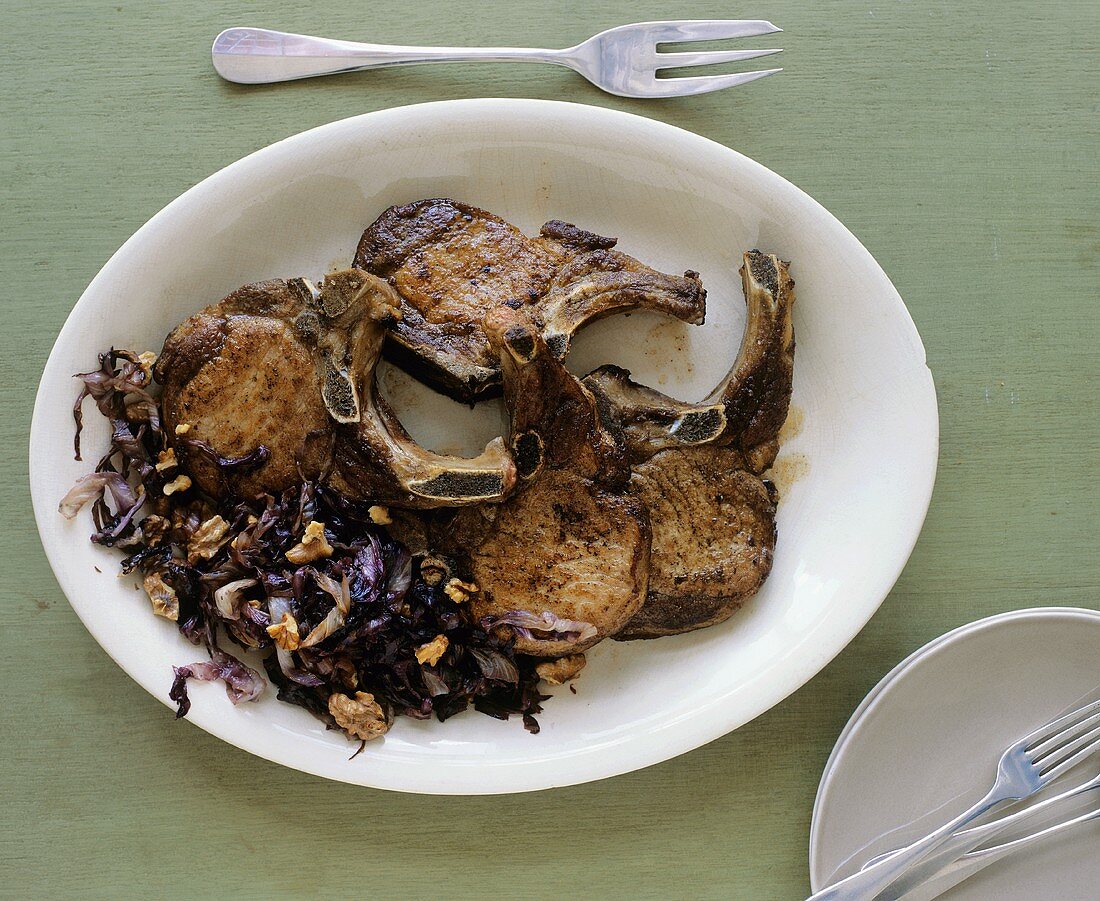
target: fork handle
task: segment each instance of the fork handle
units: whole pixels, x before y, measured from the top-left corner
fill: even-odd
[[[952,888],[998,860],[1025,847],[1071,828],[1100,818],[1100,808],[1056,824],[1044,829],[1003,844],[979,851],[972,851],[951,863],[934,875],[913,873],[905,875],[891,887],[891,892],[914,901],[929,901]]]
[[[245,84],[272,83],[337,73],[418,63],[476,61],[522,61],[548,63],[573,67],[571,51],[527,48],[474,48],[412,47],[351,42],[256,28],[236,27],[225,30],[216,37],[212,49],[213,64],[219,75],[228,81]]]
[[[1004,795],[999,782],[983,799],[948,823],[914,843],[839,882],[825,888],[813,895],[808,901],[872,901],[908,869],[946,841],[957,831],[1009,798]],[[982,842],[980,837],[971,848]]]

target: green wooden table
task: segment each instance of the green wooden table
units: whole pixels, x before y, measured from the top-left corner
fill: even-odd
[[[954,626],[999,611],[1034,605],[1098,606],[1097,498],[1100,428],[1096,397],[1100,242],[1097,176],[1100,5],[1093,0],[991,3],[773,0],[746,6],[689,1],[343,3],[150,2],[73,0],[53,5],[1,0],[5,50],[0,57],[0,266],[5,280],[2,426],[3,569],[0,894],[11,897],[494,897],[799,898],[807,892],[807,839],[813,798],[823,763],[850,711],[881,676],[910,651]],[[54,338],[76,298],[109,255],[156,210],[209,173],[279,138],[348,115],[420,101],[477,96],[542,97],[610,106],[667,121],[732,146],[779,172],[820,200],[860,237],[892,277],[924,338],[939,394],[943,432],[939,480],[922,538],[896,588],[861,635],[816,679],[754,723],[680,759],[600,783],[523,796],[474,798],[404,796],[325,782],[251,757],[182,722],[126,677],[86,633],[54,582],[30,518],[25,442],[36,383]],[[647,18],[765,16],[784,27],[785,73],[745,88],[683,101],[626,101],[605,95],[563,70],[500,65],[392,70],[252,90],[225,85],[211,71],[207,47],[219,29],[237,23],[394,42],[567,45],[603,27]]]

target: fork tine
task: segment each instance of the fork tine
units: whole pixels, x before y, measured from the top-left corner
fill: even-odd
[[[1025,750],[1030,750],[1042,743],[1071,727],[1083,719],[1100,710],[1100,698],[1074,710],[1040,727],[1020,740],[1019,745],[1023,746]]]
[[[1046,762],[1040,765],[1040,778],[1045,784],[1053,780],[1090,756],[1100,750],[1100,728],[1099,726],[1058,751],[1060,759],[1051,766]]]
[[[719,51],[657,53],[657,69],[663,69],[711,65],[752,59],[782,52],[782,49],[761,49],[759,50],[741,50]]]
[[[646,96],[659,97],[693,96],[747,83],[781,71],[782,69],[774,69],[722,75],[675,78],[656,78],[646,90]]]
[[[1100,709],[1100,698],[1042,726],[1023,738],[1018,744],[1023,746],[1024,750],[1031,750],[1037,745],[1043,742],[1084,718]]]
[[[1100,711],[1080,720],[1057,734],[1032,748],[1027,752],[1033,762],[1037,763],[1057,752],[1063,746],[1100,724]]]
[[[782,30],[770,22],[763,20],[681,20],[649,22],[630,27],[645,28],[649,37],[657,43],[670,43],[700,40],[722,40],[757,36],[781,32]]]

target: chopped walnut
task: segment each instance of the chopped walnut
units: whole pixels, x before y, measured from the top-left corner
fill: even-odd
[[[350,735],[363,740],[372,740],[385,734],[390,729],[383,710],[372,694],[359,691],[353,698],[341,693],[334,693],[329,697],[328,708],[336,723]]]
[[[540,678],[553,685],[561,685],[576,678],[586,664],[586,658],[583,652],[540,663],[536,666],[536,672]]]
[[[185,475],[180,475],[166,484],[163,489],[163,495],[168,496],[177,492],[183,492],[190,488],[192,484],[191,479]]]
[[[420,664],[436,665],[446,651],[449,645],[449,641],[445,635],[441,634],[436,636],[433,640],[423,645],[415,651],[415,657]]]
[[[147,351],[142,353],[137,357],[140,364],[147,373],[151,373],[153,367],[157,359],[157,354],[151,351]]]
[[[367,511],[372,522],[377,525],[388,525],[393,523],[389,511],[385,506],[373,505]]]
[[[156,546],[162,542],[170,529],[172,523],[166,518],[159,515],[152,514],[145,517],[139,524],[144,542],[149,546]]]
[[[178,531],[183,531],[187,530],[191,516],[189,507],[180,506],[173,508],[170,512],[170,517],[172,529]]]
[[[175,426],[174,431],[175,435],[180,436],[184,435],[188,433],[192,427],[191,424],[185,423],[180,423]]]
[[[187,557],[189,562],[192,566],[200,559],[209,559],[214,556],[225,541],[230,525],[218,514],[201,523],[189,540]]]
[[[174,448],[168,448],[158,453],[157,463],[155,467],[157,471],[163,472],[176,467],[178,462]]]
[[[420,567],[420,576],[426,584],[432,587],[438,586],[446,580],[450,578],[450,568],[446,562],[440,558],[429,556],[425,556],[421,562]]]
[[[177,595],[174,589],[164,581],[163,577],[158,573],[151,573],[143,579],[144,588],[152,603],[154,613],[174,621],[178,620],[179,612],[179,603]]]
[[[328,542],[324,532],[324,522],[310,521],[307,525],[300,543],[288,550],[285,555],[289,561],[295,564],[305,564],[323,557],[330,557],[334,550]]]
[[[283,650],[292,651],[297,649],[300,645],[300,637],[297,620],[287,611],[280,621],[268,626],[266,630],[278,647]]]
[[[480,590],[476,584],[463,582],[456,578],[451,578],[447,583],[444,589],[445,594],[456,603],[462,603],[466,601]]]

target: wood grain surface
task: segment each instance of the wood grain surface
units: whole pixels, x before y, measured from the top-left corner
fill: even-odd
[[[0,56],[0,254],[4,291],[2,410],[3,571],[0,894],[9,897],[713,898],[791,899],[807,893],[807,837],[816,785],[828,753],[851,710],[879,678],[910,651],[954,626],[996,612],[1034,605],[1098,606],[1097,502],[1100,426],[1097,407],[1100,208],[1097,167],[1100,6],[1093,0],[966,2],[783,0],[737,6],[712,2],[344,2],[18,2],[0,0],[5,50]],[[330,783],[266,763],[179,722],[119,670],[84,630],[53,581],[31,519],[26,473],[27,433],[37,380],[56,333],[79,294],[112,252],[155,211],[206,175],[273,140],[348,115],[414,102],[476,96],[563,98],[622,109],[676,124],[736,148],[786,176],[825,204],[870,248],[904,296],[926,344],[940,399],[943,444],[938,483],[923,536],[893,593],[859,636],[816,680],[737,733],[663,765],[595,784],[514,797],[456,798],[405,796]],[[503,65],[394,70],[250,89],[223,84],[209,67],[209,42],[223,26],[246,24],[388,42],[565,46],[605,26],[649,18],[765,16],[783,27],[784,74],[734,91],[679,101],[625,101],[602,94],[566,70]]]

